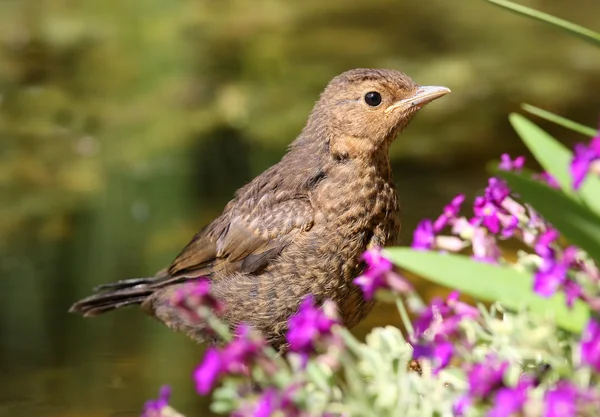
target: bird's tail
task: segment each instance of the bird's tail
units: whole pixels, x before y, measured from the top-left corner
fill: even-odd
[[[69,312],[79,313],[86,317],[92,317],[124,306],[143,303],[153,292],[156,288],[151,288],[149,284],[153,283],[154,278],[136,278],[103,285],[94,288],[94,294],[78,301],[70,308]]]
[[[161,287],[156,285],[157,281],[165,279],[160,274],[151,278],[141,278],[129,279],[102,285],[94,288],[94,294],[74,303],[68,312],[79,313],[86,317],[91,317],[116,309],[129,305],[142,304],[156,289]]]

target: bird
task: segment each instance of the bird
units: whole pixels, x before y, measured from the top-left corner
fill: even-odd
[[[211,295],[225,305],[221,318],[232,328],[243,322],[260,331],[270,345],[279,350],[285,349],[289,318],[298,311],[300,303],[310,294],[318,304],[328,299],[335,302],[343,325],[350,328],[360,322],[372,308],[374,302],[365,298],[361,290],[353,281],[366,268],[360,256],[367,250],[397,245],[400,231],[400,208],[390,164],[389,149],[394,140],[423,106],[451,91],[444,86],[419,86],[409,77],[396,69],[350,69],[333,78],[327,85],[316,102],[303,129],[278,162],[238,190],[219,216],[199,231],[168,266],[152,277],[128,279],[99,286],[94,294],[75,303],[69,310],[89,317],[130,305],[140,305],[143,310],[176,331],[183,332],[198,342],[210,340],[205,327],[181,313],[174,303],[174,295],[201,278],[209,280]]]

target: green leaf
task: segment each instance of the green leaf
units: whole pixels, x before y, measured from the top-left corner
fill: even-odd
[[[600,179],[590,174],[577,193],[572,188],[572,179],[569,170],[570,163],[573,157],[573,155],[570,150],[532,122],[519,114],[513,113],[509,115],[509,120],[515,130],[528,148],[545,170],[551,174],[557,181],[564,192],[573,198],[583,200],[591,209],[600,215]]]
[[[461,255],[419,251],[407,248],[390,248],[385,250],[385,256],[401,267],[407,270],[424,277],[438,284],[453,288],[482,300],[497,301],[508,308],[517,309],[527,306],[532,313],[543,314],[552,314],[559,326],[574,333],[580,333],[588,319],[589,313],[588,307],[581,301],[576,301],[573,309],[569,310],[566,306],[564,295],[559,294],[547,299],[539,296],[532,291],[533,276],[509,267],[489,264],[475,261],[465,256]]]
[[[573,23],[539,11],[528,7],[523,6],[507,0],[488,0],[489,2],[507,9],[516,13],[542,21],[563,29],[596,45],[600,45],[600,34],[594,31]]]
[[[513,191],[517,193],[568,239],[574,244],[584,250],[594,259],[600,262],[600,217],[586,207],[569,198],[559,191],[541,183],[512,172],[498,171],[497,175],[505,179]]]
[[[571,184],[572,180],[568,169],[572,156],[569,149],[556,140],[542,129],[526,118],[519,114],[511,113],[509,116],[509,121],[519,136],[545,170],[555,178],[564,192],[573,195],[573,192]]]
[[[592,128],[570,120],[563,117],[529,104],[522,104],[522,108],[526,111],[541,118],[586,136],[593,137],[596,135],[597,131]]]

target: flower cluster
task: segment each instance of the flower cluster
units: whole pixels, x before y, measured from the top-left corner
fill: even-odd
[[[581,143],[576,145],[574,151],[574,157],[570,165],[570,171],[572,176],[574,189],[579,189],[587,175],[590,171],[600,176],[600,133],[597,134],[587,146]]]
[[[210,294],[210,283],[207,278],[202,277],[183,284],[172,296],[171,302],[177,309],[182,316],[186,318],[188,322],[197,324],[205,321],[208,316],[213,312],[218,313],[222,312],[224,308],[223,304]]]
[[[448,366],[455,350],[455,344],[461,321],[465,319],[475,319],[479,317],[479,311],[475,308],[458,300],[459,292],[452,292],[445,301],[438,298],[434,299],[429,306],[423,310],[417,319],[414,326],[415,331],[411,341],[414,348],[414,358],[418,359],[422,357],[433,358],[436,368],[436,372]]]
[[[211,347],[206,351],[203,362],[198,366],[194,373],[194,377],[197,391],[201,394],[206,394],[211,391],[216,381],[222,376],[227,374],[232,375],[248,375],[250,365],[262,359],[264,365],[268,364],[268,360],[264,355],[263,349],[266,345],[265,340],[249,326],[242,324],[237,327],[235,338],[222,349]],[[267,365],[265,369],[271,369]]]
[[[445,299],[436,298],[427,306],[419,299],[412,287],[380,248],[372,248],[362,255],[366,270],[354,280],[368,302],[381,292],[396,302],[408,333],[406,339],[395,327],[377,328],[361,343],[342,326],[334,303],[307,295],[280,334],[287,342],[285,352],[276,352],[258,331],[246,324],[239,324],[233,333],[218,318],[224,307],[211,295],[209,282],[203,278],[190,282],[174,295],[172,302],[189,321],[212,332],[226,344],[208,348],[202,362],[194,372],[197,392],[204,395],[214,390],[213,409],[237,417],[265,417],[279,415],[298,417],[344,417],[354,415],[400,415],[415,417],[443,415],[489,417],[533,416],[554,417],[595,416],[600,406],[600,273],[594,261],[579,247],[563,244],[559,231],[511,192],[506,183],[498,178],[490,178],[483,194],[473,199],[471,215],[460,215],[466,199],[463,193],[452,199],[435,220],[424,219],[414,232],[413,249],[421,251],[462,252],[470,248],[473,261],[497,264],[530,272],[533,277],[533,291],[543,298],[563,293],[568,307],[585,303],[593,313],[580,335],[559,331],[555,323],[523,311],[505,311],[501,304],[477,308],[459,300],[459,292],[453,292]],[[589,173],[600,173],[600,135],[588,145],[578,145],[570,167],[575,190]],[[170,391],[163,387],[158,399],[146,403],[143,417],[178,416],[168,404]],[[516,264],[504,259],[499,242],[515,238],[528,251],[520,251]],[[500,169],[524,174],[525,157],[501,156]],[[551,174],[543,173],[534,177],[554,188],[562,187]],[[412,360],[419,364],[419,373],[409,372],[409,366],[397,366]],[[403,299],[416,320],[410,322]]]
[[[335,306],[331,301],[327,300],[323,303],[323,308],[318,308],[315,304],[314,297],[309,294],[300,305],[298,312],[289,319],[289,329],[287,333],[287,338],[291,350],[301,354],[304,358],[309,354],[314,352],[319,344],[326,344],[332,342],[332,329],[334,325],[339,324],[339,320]]]
[[[160,388],[159,394],[159,398],[147,401],[142,412],[141,417],[182,417],[172,409],[169,405],[169,401],[171,394],[171,388],[166,385]]]
[[[371,300],[377,290],[381,289],[390,290],[399,293],[406,293],[413,289],[409,282],[398,273],[394,271],[394,266],[391,261],[384,257],[381,252],[381,248],[373,248],[365,252],[361,258],[366,263],[366,268],[363,274],[354,279],[354,284],[358,285],[362,290],[366,299]]]

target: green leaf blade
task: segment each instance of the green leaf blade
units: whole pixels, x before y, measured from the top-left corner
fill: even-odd
[[[523,116],[515,113],[509,114],[509,120],[514,129],[530,151],[546,171],[556,179],[564,193],[577,200],[581,199],[589,207],[596,213],[600,215],[600,179],[590,174],[577,193],[572,189],[572,178],[569,169],[573,156],[571,151],[538,126]]]
[[[596,261],[600,261],[600,217],[589,209],[558,191],[541,183],[512,172],[498,171],[497,175],[505,179],[512,190],[517,193],[568,239],[574,244],[584,250]]]
[[[386,257],[399,266],[438,284],[448,287],[453,288],[482,300],[491,301],[497,301],[508,308],[517,309],[527,306],[532,313],[543,315],[551,313],[560,327],[575,333],[580,333],[589,317],[589,308],[582,302],[578,300],[571,310],[567,308],[564,295],[560,294],[547,299],[539,296],[532,291],[533,276],[510,267],[477,262],[463,255],[445,254],[434,252],[419,251],[408,248],[389,248],[384,251]]]
[[[568,129],[581,134],[589,137],[593,137],[597,134],[596,130],[592,128],[570,120],[543,109],[537,107],[529,104],[524,103],[521,107],[526,111],[534,115]]]
[[[568,167],[572,158],[571,152],[563,145],[538,126],[520,114],[513,113],[509,115],[509,121],[521,139],[546,171],[552,175],[557,181],[564,192],[568,194],[573,195],[571,183],[571,178]]]
[[[573,23],[539,11],[507,0],[487,0],[491,3],[509,10],[513,12],[545,22],[565,30],[568,32],[596,45],[600,45],[600,34],[584,27]]]

